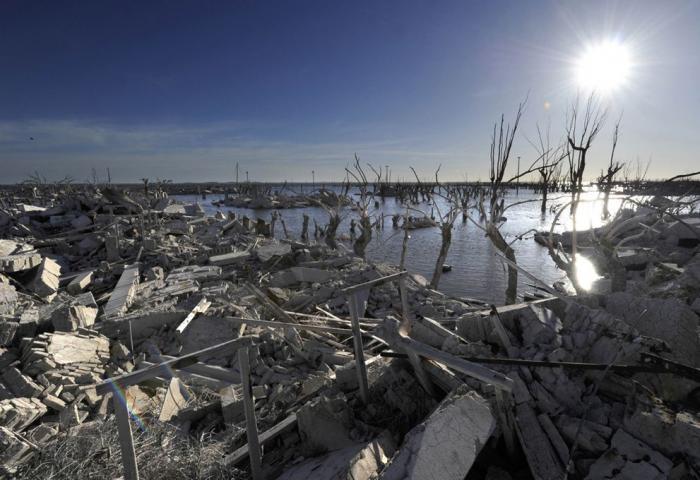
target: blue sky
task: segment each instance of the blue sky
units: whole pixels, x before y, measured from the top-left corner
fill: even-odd
[[[313,169],[317,179],[338,179],[356,151],[364,162],[391,166],[395,177],[410,178],[409,164],[428,177],[440,163],[444,180],[486,179],[492,123],[504,112],[508,118],[529,91],[528,103],[514,151],[526,163],[537,155],[525,139],[535,137],[535,124],[550,125],[554,142],[562,136],[566,109],[577,93],[572,64],[589,43],[614,38],[628,46],[634,62],[628,84],[605,99],[610,109],[609,121],[593,148],[589,176],[597,175],[609,152],[614,119],[624,111],[618,154],[620,161],[651,160],[650,177],[663,177],[697,168],[700,148],[700,3],[689,1],[572,2],[356,1],[184,1],[4,1],[0,3],[0,162],[2,183],[20,181],[36,169],[49,179],[70,175],[80,181],[89,178],[94,167],[102,177],[109,166],[114,181],[135,181],[143,177],[186,181],[233,181],[236,161],[255,180],[309,180]]]

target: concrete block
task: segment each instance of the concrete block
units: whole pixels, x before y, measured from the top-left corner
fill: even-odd
[[[470,470],[477,456],[495,429],[496,422],[486,401],[476,393],[463,386],[450,393],[431,415],[422,423],[412,429],[406,436],[403,444],[379,477],[384,480],[414,479],[453,480],[463,480]]]

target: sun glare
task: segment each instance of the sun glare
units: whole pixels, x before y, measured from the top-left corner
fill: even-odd
[[[623,86],[628,80],[631,68],[631,56],[627,46],[616,41],[605,41],[597,44],[588,46],[576,63],[576,81],[581,88],[607,94]]]

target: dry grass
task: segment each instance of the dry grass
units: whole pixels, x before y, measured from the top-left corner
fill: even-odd
[[[122,476],[121,456],[115,419],[112,417],[105,422],[97,421],[86,424],[70,435],[60,435],[44,446],[17,474],[17,478],[36,479],[112,479]],[[226,468],[221,464],[225,443],[206,437],[199,441],[177,432],[176,427],[155,422],[144,431],[134,430],[134,440],[141,479],[183,480],[188,479],[226,479],[247,478],[246,474],[231,468]]]

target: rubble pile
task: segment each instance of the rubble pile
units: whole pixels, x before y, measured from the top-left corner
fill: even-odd
[[[425,278],[359,258],[341,244],[336,250],[314,242],[275,239],[270,223],[220,214],[207,218],[199,207],[174,204],[161,192],[129,196],[110,188],[3,199],[0,251],[0,455],[4,475],[22,478],[102,476],[133,478],[133,467],[149,472],[148,478],[187,478],[195,474],[177,462],[192,461],[183,451],[196,451],[197,474],[202,478],[364,479],[565,478],[696,478],[700,469],[700,355],[698,331],[700,257],[685,228],[689,224],[700,237],[700,223],[686,216],[678,226],[654,209],[622,214],[596,235],[624,245],[625,289],[610,290],[620,283],[605,277],[590,295],[549,297],[503,308],[461,300],[428,288]],[[619,274],[596,241],[588,239],[587,250],[608,277]],[[90,451],[88,471],[81,452]]]

